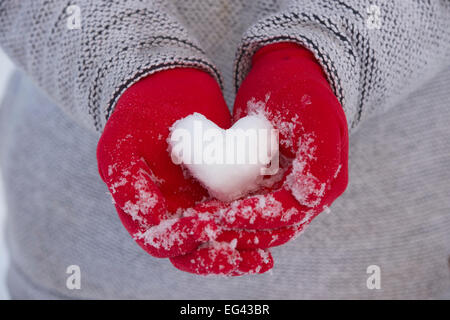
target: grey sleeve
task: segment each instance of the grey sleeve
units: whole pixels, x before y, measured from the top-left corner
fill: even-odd
[[[207,71],[221,82],[219,73],[207,58],[197,42],[176,17],[177,13],[168,1],[160,0],[89,0],[68,1],[64,0],[2,0],[0,4],[0,45],[16,64],[32,77],[35,82],[60,106],[79,121],[91,128],[101,131],[113,109],[115,103],[125,89],[141,78],[155,72],[180,66],[191,66]]]
[[[346,114],[350,130],[357,128],[360,122],[373,114],[380,112],[395,105],[398,101],[430,79],[438,72],[450,64],[450,0],[332,0],[286,0],[281,11],[264,18],[251,27],[244,35],[238,51],[235,67],[235,84],[237,89],[251,66],[251,57],[257,49],[269,43],[284,41],[291,41],[299,43],[313,52],[327,74],[328,79]]]

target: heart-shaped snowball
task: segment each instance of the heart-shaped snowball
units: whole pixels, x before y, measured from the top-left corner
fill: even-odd
[[[264,116],[260,114],[248,116],[240,119],[228,130],[222,129],[199,113],[195,113],[175,122],[170,129],[169,143],[172,161],[177,164],[181,164],[189,170],[191,174],[207,188],[211,196],[223,201],[232,201],[258,189],[265,176],[275,174],[278,170],[278,133]]]

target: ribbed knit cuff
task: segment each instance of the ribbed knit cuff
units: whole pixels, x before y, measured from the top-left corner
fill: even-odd
[[[245,33],[239,46],[235,66],[235,89],[237,90],[250,69],[252,56],[260,48],[269,44],[281,42],[294,42],[310,50],[324,70],[330,85],[345,111],[349,128],[355,128],[361,118],[358,113],[361,106],[359,89],[360,75],[360,62],[352,50],[352,46],[344,31],[340,31],[330,20],[326,20],[314,14],[308,14],[297,8],[293,8],[291,11],[277,14],[268,17],[254,25]]]
[[[109,77],[104,79],[103,87],[102,91],[110,94],[105,94],[99,97],[98,105],[103,106],[99,110],[99,114],[95,116],[96,122],[96,130],[101,131],[112,112],[117,101],[124,91],[142,78],[160,71],[177,68],[184,68],[191,67],[200,69],[211,74],[222,88],[222,82],[221,75],[215,67],[206,57],[203,53],[196,49],[186,45],[186,48],[176,48],[166,47],[160,51],[156,52],[145,51],[137,47],[129,48],[126,53],[121,53],[116,60],[125,60],[127,55],[132,55],[133,64],[119,63],[108,63],[106,67]]]

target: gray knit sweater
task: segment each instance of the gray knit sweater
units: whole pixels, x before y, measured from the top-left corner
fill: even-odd
[[[268,43],[288,40],[298,42],[314,52],[322,65],[337,96],[345,109],[350,128],[356,128],[360,121],[376,111],[387,109],[432,77],[450,62],[450,1],[424,0],[371,1],[351,0],[338,1],[320,0],[250,1],[173,1],[151,0],[80,1],[6,0],[0,4],[0,43],[18,65],[24,69],[58,104],[85,124],[98,130],[102,129],[121,93],[134,82],[147,75],[165,69],[183,66],[194,66],[208,71],[225,86],[227,100],[231,106],[233,89],[237,88],[251,66],[250,58],[257,49]],[[80,29],[70,29],[68,25],[72,16],[68,15],[67,8],[75,3],[80,9]],[[235,69],[231,74],[233,57],[236,52]],[[227,83],[223,83],[219,70],[224,72]],[[376,3],[378,10],[371,10],[371,3]]]
[[[398,0],[394,1],[326,0],[235,1],[217,0],[162,1],[156,0],[71,1],[55,0],[2,0],[0,4],[0,45],[36,85],[17,75],[0,113],[0,163],[4,172],[8,210],[8,241],[12,259],[9,282],[13,297],[86,298],[367,298],[439,297],[449,288],[450,222],[450,128],[450,0]],[[96,172],[95,145],[101,132],[118,98],[126,88],[146,75],[169,68],[193,66],[211,73],[222,85],[227,102],[231,107],[235,92],[251,66],[251,55],[263,45],[287,40],[296,42],[311,50],[320,62],[336,95],[342,103],[352,133],[350,155],[350,185],[348,190],[332,207],[333,215],[320,215],[302,237],[285,246],[273,250],[277,264],[272,275],[227,279],[201,278],[176,271],[164,260],[154,259],[137,247],[121,226],[108,195]],[[66,267],[73,264],[80,265],[83,277],[81,290],[70,290],[65,287]],[[381,290],[369,290],[366,285],[368,265],[380,265],[382,274]],[[69,27],[75,16],[66,8],[76,4],[80,10],[80,29]]]

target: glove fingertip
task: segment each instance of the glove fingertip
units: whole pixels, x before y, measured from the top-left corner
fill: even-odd
[[[261,274],[265,273],[273,268],[274,264],[273,258],[271,254],[268,250],[259,249],[257,250],[239,251],[242,259],[238,267],[232,274],[234,276],[239,276],[251,274]]]
[[[170,258],[171,263],[179,270],[200,275],[230,275],[238,266],[242,259],[240,256],[239,252],[234,249],[227,243],[216,243],[210,247],[200,249],[190,254]]]

